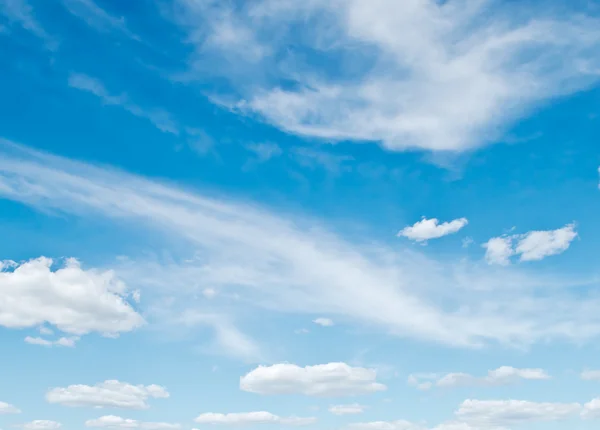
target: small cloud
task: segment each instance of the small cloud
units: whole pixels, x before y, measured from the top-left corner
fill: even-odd
[[[365,409],[364,405],[356,404],[350,404],[346,405],[334,405],[329,407],[329,412],[335,415],[353,415],[363,413]]]
[[[574,239],[578,236],[575,223],[570,223],[561,228],[555,230],[539,231],[531,231],[527,233],[519,235],[508,235],[492,238],[482,245],[486,249],[485,260],[490,264],[508,265],[512,256],[519,255],[519,261],[538,261],[550,256],[559,254],[567,250]]]
[[[283,152],[279,145],[272,143],[252,143],[245,145],[246,149],[252,152],[256,155],[256,162],[265,162],[275,157],[280,156]]]
[[[300,328],[302,329],[298,329],[293,332],[296,334],[305,334],[309,333],[309,330],[305,328]]]
[[[462,242],[462,246],[463,248],[467,248],[474,243],[474,241],[472,237],[468,236],[468,237],[463,238]]]
[[[468,224],[468,220],[465,218],[456,219],[449,222],[444,222],[440,224],[437,218],[428,219],[424,216],[421,221],[416,222],[414,225],[405,227],[396,236],[404,237],[417,242],[425,242],[432,239],[436,239],[448,235],[456,233]]]
[[[334,325],[334,323],[331,319],[327,318],[318,318],[314,320],[313,319],[313,323],[325,327],[330,327]]]

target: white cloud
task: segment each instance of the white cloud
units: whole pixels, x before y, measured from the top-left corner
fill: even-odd
[[[250,307],[265,312],[326,315],[396,335],[460,346],[481,346],[491,342],[513,345],[527,345],[541,340],[562,339],[584,341],[600,335],[600,300],[580,297],[572,286],[587,285],[588,279],[557,273],[551,269],[540,272],[527,271],[512,267],[504,268],[491,267],[467,260],[438,261],[412,249],[386,245],[357,237],[347,239],[333,233],[317,220],[301,215],[286,215],[251,204],[207,197],[136,176],[39,153],[0,139],[0,196],[50,212],[79,216],[103,216],[146,231],[148,239],[160,247],[165,233],[181,255],[195,255],[192,260],[172,261],[153,260],[118,262],[118,275],[132,287],[150,289],[156,294],[173,298],[174,303],[160,319],[179,317],[187,311],[207,316],[234,331]],[[242,294],[244,301],[226,300],[219,303],[193,299],[208,287],[218,289],[224,298]],[[229,330],[221,333],[222,343],[234,351]],[[536,293],[541,287],[549,293],[542,296]]]
[[[587,88],[598,81],[599,60],[595,53],[600,45],[600,26],[596,20],[565,9],[555,12],[539,5],[471,0],[440,2],[432,0],[379,0],[367,3],[359,0],[312,0],[303,2],[259,0],[234,8],[227,3],[179,0],[178,22],[190,33],[187,41],[195,44],[187,79],[218,75],[229,79],[233,88],[231,93],[215,95],[218,100],[229,100],[231,105],[260,115],[267,121],[288,132],[325,139],[382,141],[387,148],[398,150],[408,148],[461,151],[496,141],[503,129],[529,112],[559,96],[568,95]],[[286,89],[281,87],[281,81],[295,83]]]
[[[600,398],[596,398],[588,402],[583,405],[583,409],[581,413],[582,418],[587,419],[591,419],[600,418]]]
[[[485,259],[489,264],[496,264],[505,266],[510,264],[510,257],[514,255],[514,250],[512,244],[513,238],[508,236],[504,236],[502,237],[496,237],[489,239],[486,243],[482,245],[486,250]]]
[[[179,429],[182,425],[175,423],[153,422],[141,422],[136,420],[123,418],[118,416],[111,415],[107,415],[94,419],[88,420],[84,423],[87,427],[117,429],[130,429],[153,430],[174,430]]]
[[[328,408],[329,412],[335,415],[353,415],[363,413],[365,409],[364,405],[356,404],[349,404],[345,405],[333,405]]]
[[[352,367],[344,363],[332,363],[302,367],[292,364],[283,363],[270,366],[260,366],[240,378],[240,388],[245,391],[261,394],[273,395],[278,394],[301,394],[309,396],[321,396],[325,397],[361,395],[385,390],[386,386],[376,381],[376,370],[357,367]]]
[[[115,335],[135,329],[144,323],[143,319],[125,300],[127,289],[125,284],[117,278],[112,271],[101,271],[92,269],[84,270],[75,259],[67,259],[63,266],[53,270],[53,260],[41,257],[23,263],[0,266],[0,326],[11,328],[24,328],[38,326],[45,323],[50,324],[64,332],[75,335],[82,335],[92,332],[96,332],[107,335]],[[60,341],[63,345],[69,341]],[[20,303],[15,307],[13,303]]]
[[[14,405],[4,402],[0,401],[0,415],[5,414],[17,414],[21,413],[21,410],[14,406]]]
[[[359,423],[354,423],[347,426],[351,429],[356,430],[426,430],[426,428],[420,425],[404,420],[398,420],[396,421],[378,421]]]
[[[43,335],[53,335],[54,333],[54,331],[47,327],[41,326],[39,329],[39,333]]]
[[[456,412],[456,415],[459,420],[475,426],[495,426],[500,427],[517,425],[536,422],[542,422],[557,421],[569,418],[579,413],[582,407],[577,403],[541,403],[528,401],[514,400],[491,400],[487,401],[479,400],[465,400]]]
[[[422,390],[430,389],[433,385],[446,388],[461,386],[489,386],[504,385],[514,383],[520,380],[546,380],[551,378],[543,369],[521,369],[508,366],[503,366],[489,372],[485,377],[478,377],[465,373],[449,373],[441,376],[436,374],[418,374],[410,375],[408,380],[409,384],[413,385]]]
[[[317,420],[312,417],[281,417],[265,411],[256,411],[258,412],[236,413],[230,413],[226,414],[218,413],[204,413],[198,416],[194,421],[201,424],[243,425],[270,424],[276,424],[292,426],[303,426],[313,424]]]
[[[510,264],[510,257],[516,255],[520,255],[519,261],[537,261],[549,256],[560,254],[568,249],[571,243],[578,235],[575,229],[575,224],[573,223],[555,230],[539,231],[531,231],[527,233],[518,235],[504,236],[492,238],[486,243],[482,245],[486,250],[485,260],[490,264],[495,264],[506,265]]]
[[[399,232],[398,235],[418,242],[425,242],[431,239],[436,239],[448,235],[456,233],[468,224],[468,220],[465,218],[461,218],[439,224],[439,220],[435,218],[430,219],[424,218],[420,221],[416,222],[414,225],[406,227]]]
[[[334,325],[334,321],[328,318],[319,317],[312,321],[316,324],[325,327],[330,327]]]
[[[168,398],[169,394],[165,388],[157,385],[133,385],[115,380],[108,380],[92,386],[86,385],[71,385],[63,388],[59,387],[49,390],[46,395],[46,400],[50,403],[73,407],[82,407],[136,409],[145,409],[149,407],[147,400],[151,398],[159,399]]]
[[[135,116],[149,120],[156,128],[163,132],[178,135],[181,133],[180,126],[173,120],[168,112],[160,109],[153,109],[151,110],[145,109],[130,101],[125,94],[117,95],[110,94],[99,80],[83,74],[72,73],[69,77],[69,86],[76,89],[88,92],[98,97],[106,105],[119,106]]]
[[[600,381],[600,370],[586,370],[581,373],[581,379],[589,381]]]
[[[56,430],[62,427],[62,424],[58,422],[49,420],[33,420],[33,421],[17,426],[25,430]]]
[[[559,254],[568,249],[571,243],[577,236],[575,229],[575,224],[569,224],[559,229],[547,231],[531,231],[522,236],[516,246],[515,252],[520,255],[520,261],[535,261],[540,260],[548,256]]]
[[[76,343],[80,338],[76,336],[66,337],[61,337],[56,340],[50,340],[39,337],[34,337],[28,336],[23,340],[27,343],[35,345],[46,346],[55,346],[74,347]]]

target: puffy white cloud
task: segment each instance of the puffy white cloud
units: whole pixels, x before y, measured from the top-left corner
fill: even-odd
[[[435,218],[430,219],[424,218],[422,220],[417,222],[413,226],[408,226],[401,230],[397,235],[419,242],[426,242],[427,240],[439,238],[448,235],[456,233],[468,224],[468,220],[465,218],[460,218],[447,222],[439,223],[439,220]]]
[[[334,325],[334,323],[332,319],[320,317],[312,321],[316,324],[325,327],[330,327]]]
[[[169,394],[164,387],[157,385],[133,385],[115,380],[108,380],[92,386],[86,385],[72,385],[65,387],[59,387],[49,390],[46,395],[46,400],[50,403],[60,404],[65,406],[78,407],[92,407],[101,408],[110,407],[128,409],[145,409],[149,407],[147,400],[151,398],[159,399],[162,398],[168,398]]]
[[[25,430],[56,430],[62,427],[62,424],[58,422],[49,420],[33,420],[33,421],[17,426]]]
[[[485,260],[490,264],[509,265],[511,256],[519,255],[519,261],[537,261],[549,256],[560,254],[568,249],[571,243],[578,235],[575,230],[576,226],[572,223],[556,230],[538,231],[531,231],[527,233],[519,235],[504,236],[491,238],[483,246],[486,250]]]
[[[552,403],[544,402],[540,403],[536,402],[517,400],[472,400],[470,399],[463,402],[455,414],[458,419],[474,426],[482,426],[496,427],[513,426],[528,423],[538,422],[559,421],[573,416],[579,413],[581,409],[581,405],[577,403]]]
[[[426,428],[420,425],[404,420],[398,420],[396,421],[378,421],[359,423],[353,423],[348,426],[350,429],[357,430],[427,430]]]
[[[136,176],[39,153],[0,139],[0,196],[30,205],[35,208],[78,216],[102,216],[146,230],[150,239],[159,245],[167,232],[170,241],[195,256],[190,262],[153,260],[121,262],[117,268],[120,277],[133,287],[143,287],[160,296],[172,297],[174,302],[156,321],[179,317],[187,310],[211,316],[219,349],[236,356],[257,351],[250,340],[241,351],[229,334],[242,332],[234,326],[248,314],[248,306],[258,311],[339,317],[350,323],[363,324],[395,335],[459,346],[482,346],[490,342],[512,345],[528,345],[541,340],[562,339],[584,341],[600,335],[600,300],[580,297],[572,287],[588,280],[550,271],[538,272],[482,266],[467,260],[438,261],[415,250],[352,238],[348,240],[334,233],[316,220],[299,214],[284,214],[246,203],[204,196]],[[243,303],[232,300],[216,303],[194,300],[205,287],[224,292],[233,289],[244,297]],[[549,294],[542,297],[536,292],[545,287]],[[218,331],[223,321],[227,330]],[[452,309],[440,304],[453,303]]]
[[[386,386],[376,381],[376,370],[350,366],[345,363],[329,363],[320,365],[302,367],[292,364],[277,364],[270,366],[260,366],[248,373],[240,379],[240,388],[245,391],[261,394],[301,394],[309,396],[351,396],[371,393],[385,390]]]
[[[408,380],[409,384],[413,385],[420,389],[425,390],[430,388],[434,385],[440,387],[451,388],[449,387],[476,385],[481,386],[490,386],[510,384],[522,380],[546,380],[551,378],[543,369],[521,369],[508,366],[503,366],[489,372],[485,377],[478,377],[465,373],[450,373],[441,376],[434,374],[418,374],[410,375]]]
[[[313,424],[317,418],[309,417],[281,417],[265,411],[256,411],[258,412],[236,413],[230,413],[226,414],[218,413],[204,413],[198,416],[194,421],[201,424],[243,425],[266,424],[276,424],[292,426],[301,426]]]
[[[482,245],[486,250],[485,259],[489,264],[497,264],[505,266],[510,264],[510,257],[514,255],[513,242],[513,237],[503,236],[505,237],[496,237],[489,239],[486,243]]]
[[[34,337],[28,336],[23,340],[27,343],[35,345],[46,346],[57,346],[74,347],[76,343],[80,338],[76,336],[68,337],[61,337],[55,340],[50,340],[39,337]]]
[[[123,418],[118,416],[111,415],[107,415],[94,419],[88,420],[84,423],[87,427],[104,428],[132,429],[151,430],[174,430],[179,429],[182,425],[175,423],[153,422],[141,422],[136,420]]]
[[[21,410],[14,406],[14,405],[4,402],[0,401],[0,415],[3,414],[17,414],[21,413]]]
[[[191,34],[185,41],[195,43],[188,73],[178,79],[205,79],[216,74],[231,80],[232,93],[214,95],[214,101],[258,114],[283,130],[301,135],[335,140],[382,141],[387,148],[398,150],[409,148],[460,151],[497,141],[503,129],[535,108],[559,96],[570,94],[589,87],[599,80],[599,59],[594,54],[600,46],[599,24],[596,19],[563,9],[558,13],[538,5],[470,0],[443,2],[431,0],[378,0],[366,3],[360,0],[313,0],[304,2],[257,0],[233,7],[227,3],[179,0],[180,11],[176,21]],[[294,82],[293,86],[283,89],[280,82]]]
[[[4,263],[0,268],[0,325],[9,328],[21,328],[34,327],[46,323],[53,325],[64,332],[76,335],[82,335],[92,332],[97,332],[104,335],[117,335],[122,332],[130,331],[143,324],[144,320],[126,301],[126,285],[116,277],[112,271],[84,270],[76,259],[68,259],[62,267],[53,270],[53,260],[41,257],[22,263]]]
[[[351,415],[363,413],[365,409],[364,405],[356,404],[349,404],[345,405],[333,405],[328,408],[329,412],[335,415]]]
[[[216,290],[213,288],[205,288],[202,292],[202,293],[205,298],[210,299],[214,298],[218,294]]]
[[[571,243],[577,236],[575,229],[575,224],[569,224],[559,229],[547,231],[532,231],[527,233],[521,237],[516,246],[515,253],[520,255],[520,261],[535,261],[540,260],[548,256],[559,254],[568,249]]]

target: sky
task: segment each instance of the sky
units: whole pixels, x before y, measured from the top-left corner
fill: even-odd
[[[600,4],[594,1],[430,0],[0,0],[0,429],[45,430],[201,430],[206,429],[413,430],[593,430],[600,424],[600,273],[598,262],[600,191]]]

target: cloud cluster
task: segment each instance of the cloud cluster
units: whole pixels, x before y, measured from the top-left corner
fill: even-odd
[[[509,235],[491,238],[483,246],[486,250],[485,259],[489,264],[510,265],[510,258],[518,255],[521,262],[530,261],[538,261],[550,256],[559,254],[567,250],[572,242],[577,236],[576,225],[572,223],[556,230],[538,231],[531,231],[527,233],[519,235]]]
[[[130,331],[142,325],[145,321],[126,300],[127,292],[126,286],[112,271],[84,270],[76,259],[67,259],[63,265],[54,269],[54,260],[41,257],[21,263],[9,262],[0,263],[0,326],[11,328],[26,328],[38,326],[47,323],[66,333],[78,336],[93,332],[111,336]],[[75,338],[71,337],[59,342],[67,346]],[[38,338],[29,338],[30,343],[44,343]]]
[[[448,388],[462,386],[489,386],[504,385],[516,382],[520,380],[547,380],[551,377],[542,369],[521,369],[508,366],[503,366],[489,372],[485,377],[478,377],[465,373],[449,373],[444,375],[428,374],[418,374],[410,375],[408,381],[410,385],[413,385],[422,390],[426,390],[434,386]]]
[[[46,395],[46,400],[50,403],[73,407],[115,408],[130,409],[146,409],[149,407],[147,400],[151,398],[158,399],[168,398],[169,394],[164,387],[157,385],[133,385],[115,380],[108,380],[92,386],[80,384],[54,388],[48,391]]]
[[[198,416],[194,421],[200,424],[242,425],[271,424],[276,424],[288,426],[303,426],[312,424],[316,422],[316,418],[310,417],[300,418],[302,417],[281,417],[265,411],[257,411],[259,412],[236,413],[230,413],[226,414],[218,413],[205,413]]]
[[[195,44],[187,72],[180,80],[206,79],[215,76],[230,79],[231,91],[213,95],[216,101],[242,111],[255,114],[285,131],[305,136],[336,140],[380,141],[391,150],[411,148],[445,151],[462,151],[498,140],[503,129],[532,110],[559,96],[570,94],[589,87],[600,79],[598,57],[594,54],[600,46],[600,26],[597,20],[579,15],[567,7],[556,11],[532,4],[469,0],[442,2],[431,0],[378,0],[367,3],[359,0],[329,0],[291,1],[253,0],[236,7],[226,2],[178,0],[175,19],[189,35],[186,42]]]
[[[585,340],[600,334],[600,300],[590,297],[584,300],[569,287],[588,281],[555,274],[526,272],[515,268],[497,269],[466,261],[440,262],[413,250],[366,242],[359,238],[346,239],[329,231],[320,221],[298,214],[282,214],[257,205],[207,197],[143,178],[33,151],[6,141],[0,141],[0,196],[40,208],[76,216],[100,215],[148,231],[147,236],[159,246],[165,234],[180,253],[195,256],[185,261],[162,262],[154,260],[118,263],[117,268],[120,277],[133,287],[144,287],[175,298],[175,305],[161,309],[170,312],[171,321],[189,314],[192,320],[214,327],[218,344],[238,355],[248,352],[258,357],[255,346],[234,324],[249,306],[280,313],[328,315],[398,335],[464,347],[479,346],[491,341],[519,345],[555,338]],[[243,294],[245,307],[240,308],[233,300],[227,308],[215,302],[189,300],[200,295],[205,288],[213,288],[225,296]],[[141,317],[122,307],[127,316],[123,329],[135,326]],[[535,290],[544,287],[549,295],[539,296]],[[235,347],[241,343],[234,339],[245,339],[243,351]],[[37,319],[29,323],[38,325],[44,321]],[[86,318],[85,323],[90,324],[94,319]]]
[[[376,374],[375,370],[358,367],[352,367],[344,363],[331,363],[319,365],[301,367],[296,365],[283,363],[270,366],[260,366],[240,378],[240,388],[245,391],[261,394],[273,395],[278,394],[301,394],[309,396],[351,396],[371,393],[386,390],[386,386],[376,381]]]

